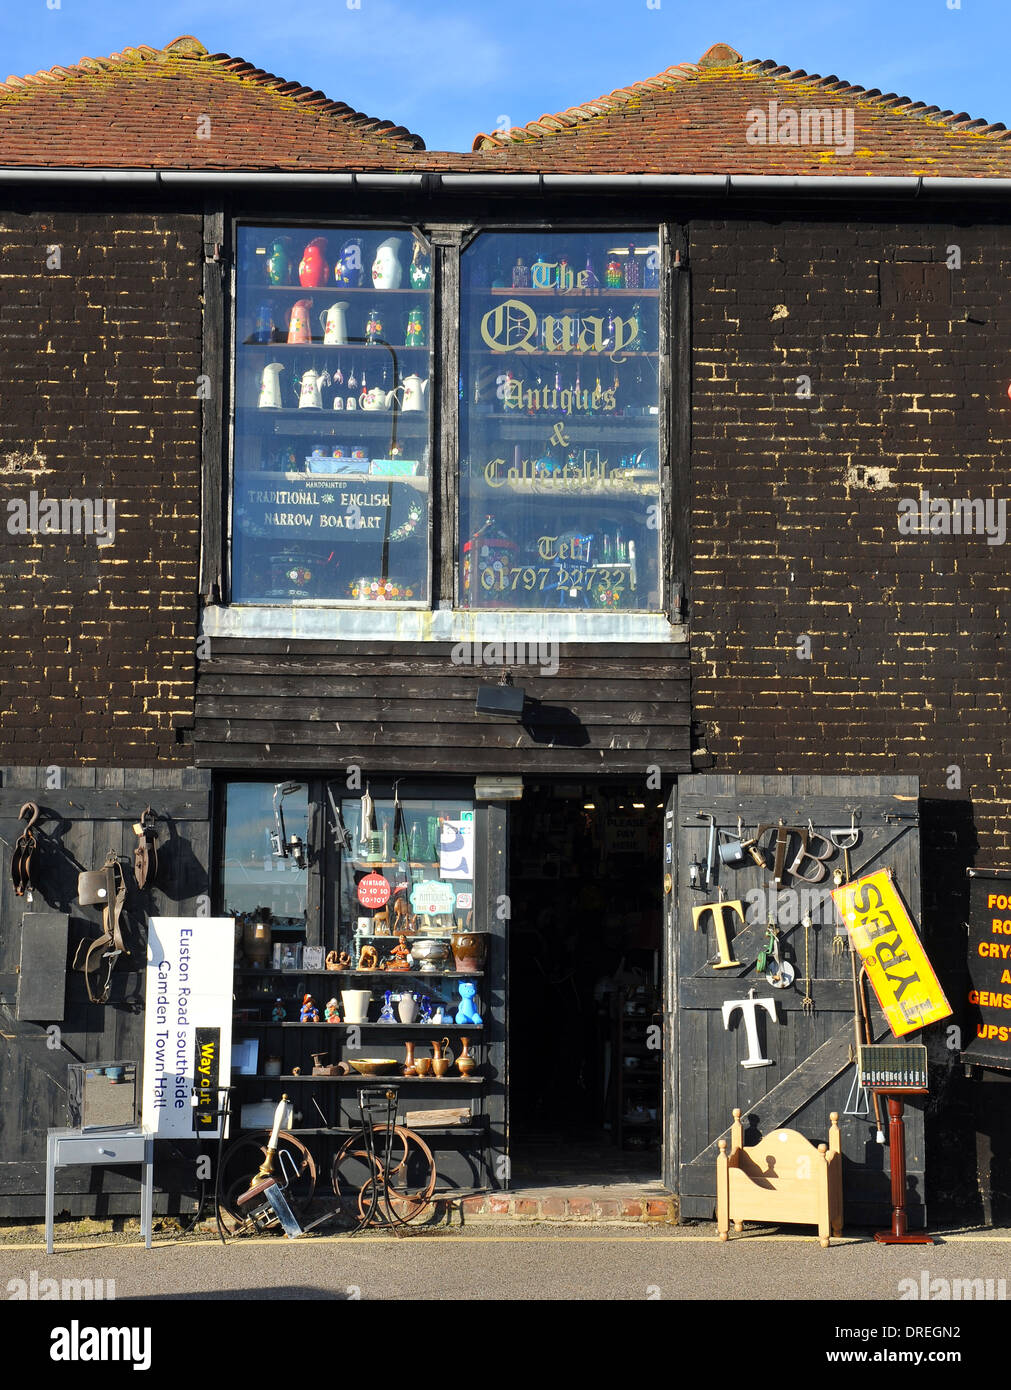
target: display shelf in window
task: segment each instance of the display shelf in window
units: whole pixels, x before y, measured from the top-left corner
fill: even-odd
[[[408,228],[239,227],[237,234],[232,513],[232,600],[239,602],[425,606],[430,592],[431,421],[428,399],[434,369],[430,247]]]
[[[465,608],[561,609],[661,612],[660,328],[659,245],[651,232],[588,233],[486,233],[469,244],[462,261],[462,388],[460,414],[460,603]]]

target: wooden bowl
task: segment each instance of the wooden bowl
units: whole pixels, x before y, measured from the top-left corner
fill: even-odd
[[[383,1058],[364,1058],[360,1059],[350,1060],[351,1067],[360,1074],[366,1076],[373,1076],[390,1074],[399,1069],[401,1063],[395,1059]]]

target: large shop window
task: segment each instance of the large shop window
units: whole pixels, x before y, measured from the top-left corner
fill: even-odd
[[[462,386],[460,432],[460,599],[463,607],[660,612],[659,357],[659,248],[655,231],[614,233],[485,233],[462,256]]]
[[[409,228],[336,228],[241,226],[237,230],[232,539],[232,597],[234,602],[270,604],[314,603],[427,605],[429,600],[430,440],[432,285],[430,247]]]

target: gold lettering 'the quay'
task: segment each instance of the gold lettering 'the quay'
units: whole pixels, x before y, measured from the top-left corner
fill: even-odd
[[[605,351],[605,330],[608,320],[599,315],[546,315],[539,321],[536,313],[530,305],[518,299],[508,299],[496,305],[483,316],[480,327],[482,339],[494,353],[522,352],[531,353],[538,351],[540,328],[544,351],[556,353],[601,353]],[[621,352],[634,345],[639,337],[640,323],[635,314],[627,318],[612,314],[614,340],[608,355],[612,361],[622,362]]]

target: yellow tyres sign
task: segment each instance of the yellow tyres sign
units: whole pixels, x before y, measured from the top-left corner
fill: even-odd
[[[832,895],[838,910],[849,931],[852,944],[860,956],[892,1032],[900,1037],[952,1015],[952,1010],[926,956],[913,923],[895,887],[890,870],[884,869],[833,890]]]

